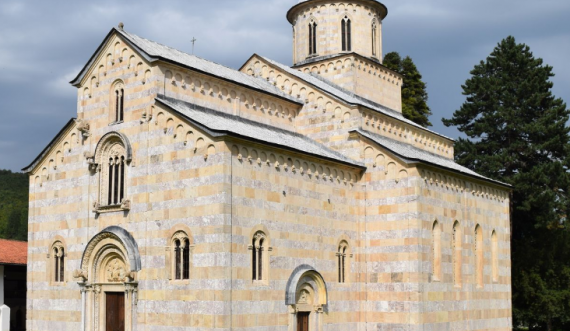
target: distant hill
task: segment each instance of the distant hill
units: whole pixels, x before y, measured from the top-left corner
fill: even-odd
[[[23,240],[27,241],[27,232],[29,184],[29,179],[27,175],[22,173],[14,173],[8,170],[0,170],[0,238],[8,239]]]

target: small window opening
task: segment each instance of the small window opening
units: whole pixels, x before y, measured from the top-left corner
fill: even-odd
[[[346,15],[343,20],[341,22],[342,45],[342,51],[351,51],[351,21]]]
[[[124,191],[125,157],[123,156],[117,156],[109,158],[109,168],[108,201],[108,205],[116,205],[123,202],[125,189]]]
[[[343,241],[339,246],[337,254],[338,264],[338,279],[339,283],[345,283],[346,281],[346,260],[347,250],[348,246],[346,242]]]
[[[376,21],[373,21],[372,26],[372,55],[375,56],[376,56],[377,48],[377,40],[376,42],[377,34],[377,28]]]
[[[312,21],[309,25],[309,55],[313,55],[317,54],[317,23]]]

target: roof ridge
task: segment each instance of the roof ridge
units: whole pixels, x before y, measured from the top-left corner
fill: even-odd
[[[127,36],[131,36],[142,39],[148,42],[154,43],[155,44],[183,54],[189,56],[197,58],[226,68],[234,71],[239,72],[245,75],[247,75],[240,71],[220,63],[210,60],[201,57],[194,54],[191,54],[178,49],[159,42],[143,37],[140,36],[136,34],[127,32],[127,31],[122,30],[119,32],[121,32],[127,35]]]

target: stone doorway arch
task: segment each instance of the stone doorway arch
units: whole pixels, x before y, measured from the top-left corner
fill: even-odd
[[[124,331],[131,331],[136,330],[136,316],[137,294],[137,272],[141,270],[141,262],[137,244],[133,237],[123,228],[116,226],[111,226],[101,231],[90,240],[83,253],[80,269],[74,272],[74,277],[79,279],[78,283],[82,293],[82,314],[81,331],[105,331],[110,318],[116,314],[107,314],[108,297],[121,298],[121,323],[124,323]],[[124,305],[122,301],[124,296]]]
[[[301,265],[294,270],[287,283],[285,304],[289,307],[289,322],[288,331],[323,331],[323,318],[322,314],[328,311],[328,295],[325,281],[321,274],[309,265]],[[307,329],[302,328],[302,324],[308,325]],[[300,319],[309,319],[305,323]]]

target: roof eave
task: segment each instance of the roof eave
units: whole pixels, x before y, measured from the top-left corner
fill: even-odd
[[[292,16],[293,11],[311,2],[311,0],[307,0],[307,1],[300,2],[289,9],[286,15],[286,17],[290,24],[293,24],[291,14]],[[381,20],[383,20],[387,17],[388,13],[388,9],[384,4],[379,2],[375,0],[361,0],[363,1],[371,3],[375,3],[373,4],[376,5],[380,6],[384,9],[384,13],[382,17],[381,16]]]
[[[407,164],[425,164],[437,168],[444,169],[447,171],[460,175],[472,178],[476,180],[487,182],[500,186],[505,188],[512,189],[512,185],[500,182],[489,178],[481,177],[476,176],[443,166],[427,161],[416,158],[410,158],[402,155],[396,151],[392,149],[385,146],[371,138],[365,135],[361,132],[356,129],[348,132],[352,134],[355,133],[364,138],[374,142],[374,143],[379,145],[383,148],[389,151],[396,156],[401,160]]]
[[[271,93],[252,86],[231,80],[199,69],[191,67],[175,61],[159,56],[154,59],[167,63],[171,64],[201,73],[202,74],[229,82],[249,89],[254,90],[260,93],[274,97],[299,106],[304,106],[304,103],[302,101],[288,98],[275,93]]]
[[[303,81],[307,84],[319,90],[323,93],[350,106],[354,107],[356,106],[365,108],[375,112],[380,113],[393,119],[402,122],[402,119],[398,118],[388,112],[398,112],[385,106],[379,105],[383,108],[386,108],[386,112],[383,112],[361,103],[354,103],[336,95],[329,92],[309,81],[299,76],[292,73],[287,72],[287,74],[292,75],[299,79]],[[456,141],[453,138],[447,137],[443,135],[417,124],[406,123],[407,125],[411,125],[420,130],[422,130],[446,140],[453,143]],[[273,67],[278,67],[279,70],[284,70],[278,66],[280,65],[284,65],[270,59],[260,56],[258,57]],[[325,83],[336,89],[342,89],[338,86],[334,86],[334,83],[327,80]],[[313,77],[313,78],[322,80],[327,78],[320,76],[318,77]],[[295,71],[299,71],[293,68],[289,68]],[[366,100],[371,103],[375,103],[367,99]],[[355,93],[343,91],[345,93]],[[299,73],[304,74],[300,70]],[[363,97],[357,96],[361,98]]]
[[[261,144],[266,145],[272,146],[281,149],[291,151],[297,153],[308,155],[315,158],[324,159],[330,162],[342,164],[353,168],[357,168],[363,171],[367,169],[366,166],[355,163],[352,163],[341,160],[319,155],[301,150],[281,145],[279,145],[269,142],[246,136],[241,135],[227,130],[218,130],[212,129],[208,127],[201,123],[197,122],[168,104],[159,98],[155,98],[156,101],[180,115],[190,121],[194,124],[200,127],[205,131],[210,134],[214,136],[228,136]]]
[[[36,168],[39,163],[49,152],[53,146],[58,141],[61,136],[71,128],[74,123],[75,125],[76,118],[71,118],[66,124],[56,135],[46,147],[42,151],[32,162],[32,163],[22,169],[22,172],[27,173],[32,172]]]
[[[82,69],[79,73],[70,83],[72,86],[79,87],[85,76],[93,64],[95,60],[99,57],[103,49],[104,45],[106,45],[108,41],[115,33],[118,35],[132,48],[143,58],[150,63],[154,62],[158,59],[148,54],[131,41],[128,36],[123,33],[124,32],[115,28],[112,28],[105,38],[103,40],[89,60]]]

